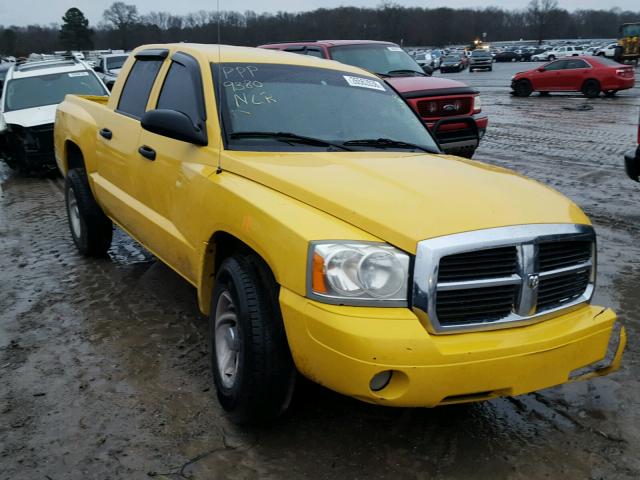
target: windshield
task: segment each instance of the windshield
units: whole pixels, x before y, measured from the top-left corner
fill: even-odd
[[[458,56],[447,56],[443,58],[444,63],[445,62],[458,62],[460,61],[460,57]]]
[[[640,36],[640,23],[636,24],[634,24],[626,25],[622,26],[621,31],[623,37],[636,36]]]
[[[387,74],[390,72],[402,70],[408,70],[422,73],[422,69],[411,56],[406,53],[401,47],[395,45],[375,44],[364,44],[362,45],[348,45],[333,47],[330,50],[332,59],[343,63],[360,67],[375,73]]]
[[[112,57],[108,57],[104,60],[106,60],[106,66],[107,70],[111,70],[118,69],[122,68],[123,64],[124,64],[128,57],[128,55],[122,55],[124,56]]]
[[[486,51],[482,50],[477,50],[475,51],[474,51],[470,54],[474,57],[489,57],[490,55],[490,53]]]
[[[212,64],[212,71],[216,84],[228,148],[234,150],[268,151],[332,149],[327,145],[305,143],[291,140],[291,134],[315,139],[328,144],[341,145],[354,140],[385,139],[412,144],[419,148],[437,152],[438,148],[427,129],[402,98],[381,80],[363,75],[329,69],[277,64],[223,63],[218,76],[218,65]],[[274,136],[245,135],[249,132],[274,132],[290,134],[288,142]],[[357,146],[344,149],[355,150],[374,150],[382,146]],[[396,145],[384,148],[406,150]]]
[[[71,72],[45,75],[41,76],[15,79],[9,81],[6,86],[5,105],[4,112],[56,104],[62,102],[66,94],[93,95],[108,95],[97,78],[88,71]]]

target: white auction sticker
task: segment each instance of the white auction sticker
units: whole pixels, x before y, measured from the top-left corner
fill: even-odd
[[[387,47],[389,51],[391,51],[400,52],[404,50],[400,47],[394,46],[389,46],[391,47]]]
[[[385,87],[378,81],[371,79],[364,78],[360,77],[348,76],[345,75],[343,76],[349,85],[356,87],[366,88],[378,90],[382,91],[386,91]]]
[[[79,72],[72,72],[68,74],[69,77],[73,77],[88,76],[89,74],[89,73],[85,71],[81,71]]]

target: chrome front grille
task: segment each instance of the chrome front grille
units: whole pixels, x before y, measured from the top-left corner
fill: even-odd
[[[452,235],[419,242],[417,251],[414,274],[413,308],[427,329],[433,333],[451,333],[467,330],[481,330],[502,328],[544,320],[556,312],[589,301],[592,295],[595,275],[595,233],[589,225],[529,225],[491,229]]]

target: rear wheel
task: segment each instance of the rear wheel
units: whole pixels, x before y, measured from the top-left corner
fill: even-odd
[[[514,85],[513,90],[515,95],[521,97],[527,97],[532,94],[533,89],[531,83],[527,80],[518,80]]]
[[[261,260],[253,255],[243,255],[237,254],[224,261],[218,271],[212,299],[209,334],[212,371],[219,401],[234,422],[241,424],[251,424],[267,422],[274,419],[287,409],[291,399],[296,372],[289,349],[278,301],[278,287],[271,273]]]
[[[556,56],[555,58],[555,55],[549,55],[547,58],[548,61],[552,61],[555,60]]]
[[[113,229],[113,225],[110,219],[105,215],[93,196],[84,169],[77,168],[69,171],[65,180],[65,193],[68,221],[73,240],[80,253],[86,256],[101,256],[105,254],[111,245]]]
[[[581,90],[584,96],[591,98],[595,98],[599,96],[601,89],[600,84],[597,80],[591,79],[586,81],[585,81],[583,85]]]

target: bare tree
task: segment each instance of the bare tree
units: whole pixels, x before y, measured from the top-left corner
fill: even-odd
[[[129,5],[122,2],[114,2],[110,7],[103,12],[103,17],[105,21],[112,24],[119,33],[121,48],[126,49],[131,46],[127,42],[129,42],[129,33],[140,20],[138,14],[136,5]]]
[[[527,9],[527,15],[528,21],[532,28],[536,39],[540,45],[541,44],[547,32],[551,20],[554,14],[558,9],[558,0],[531,0]]]

